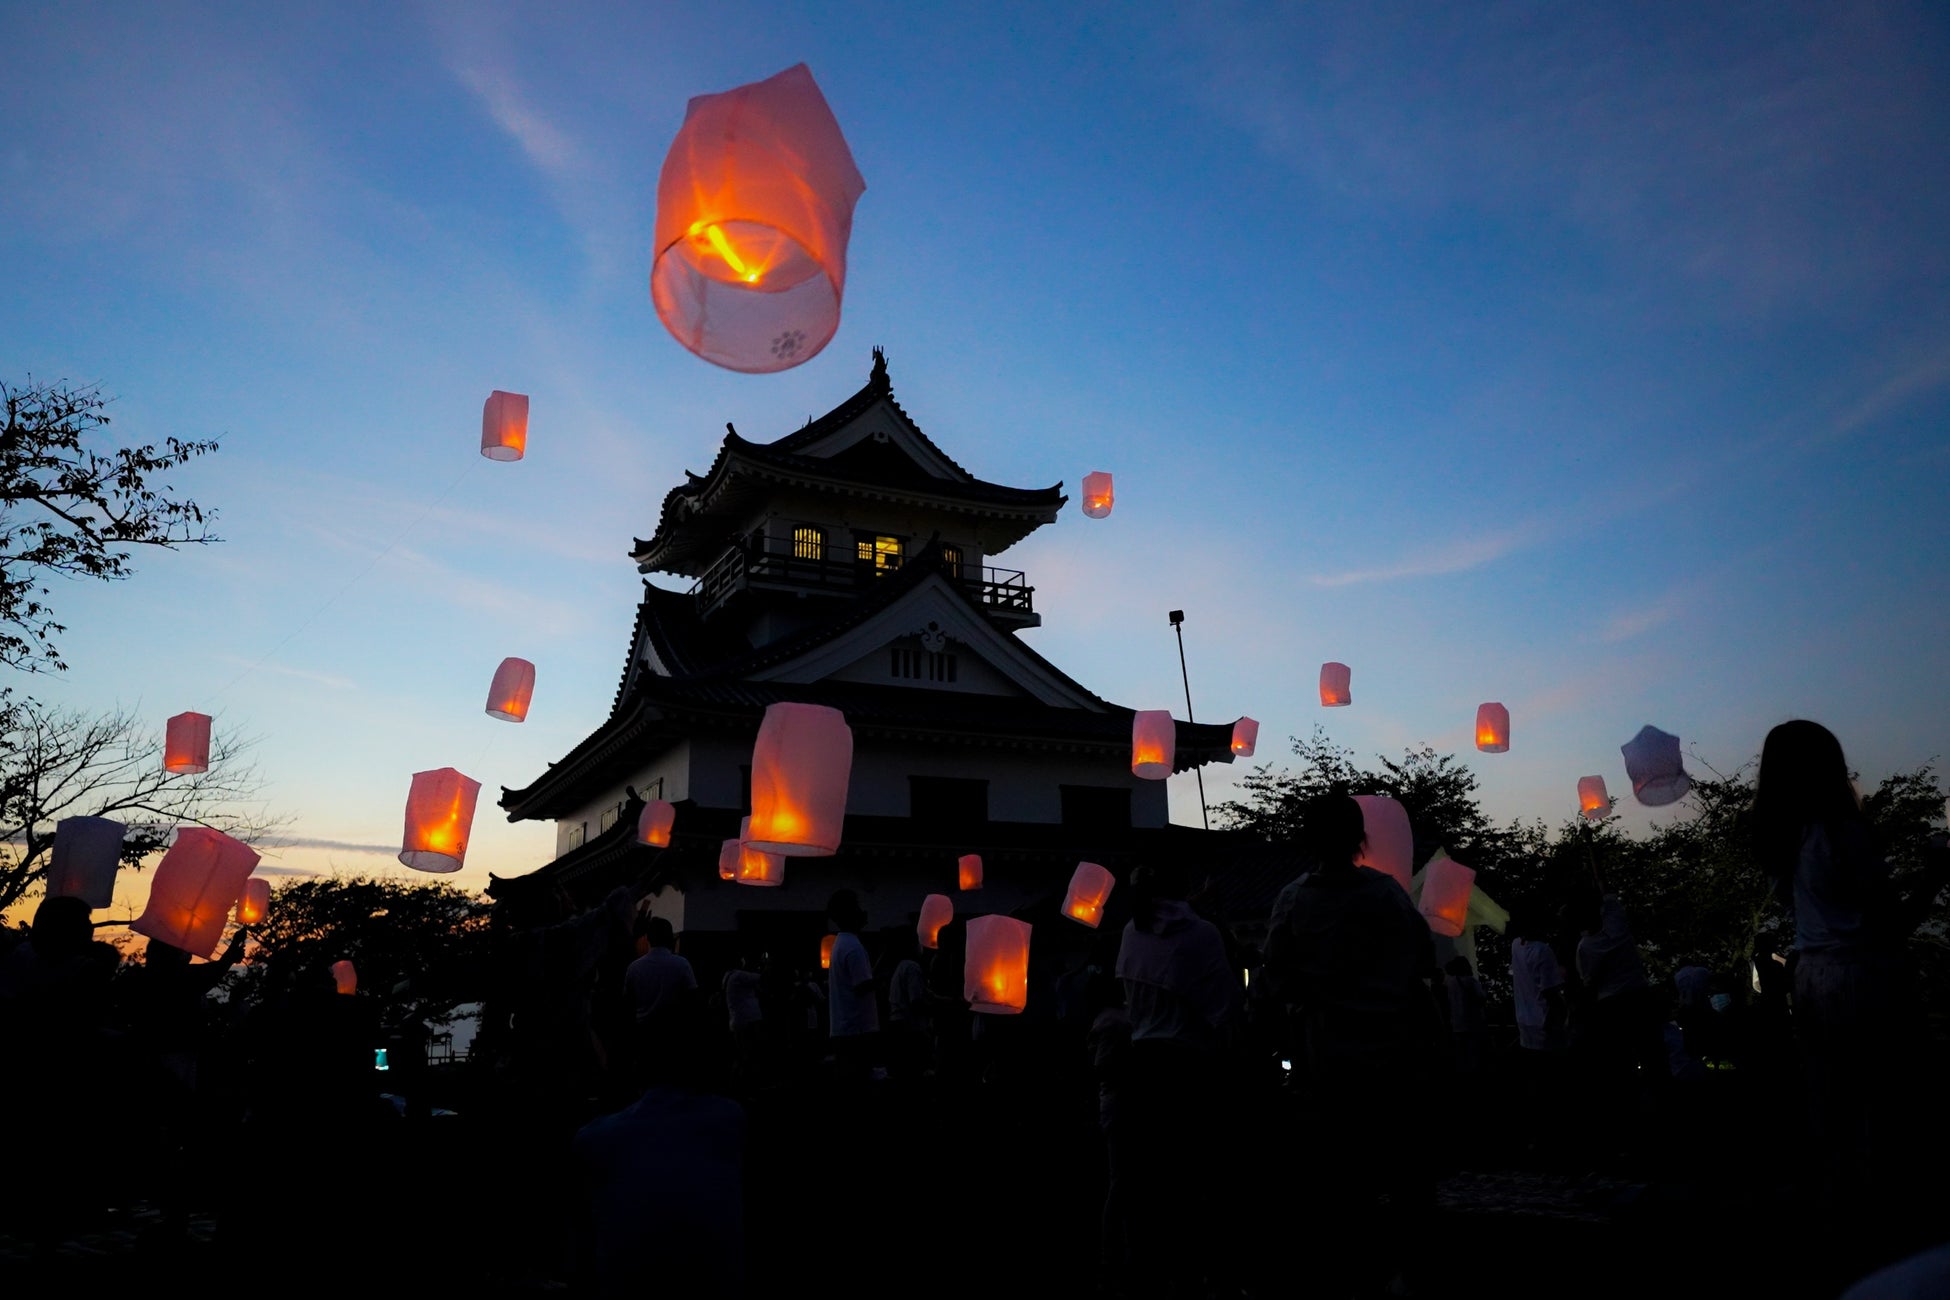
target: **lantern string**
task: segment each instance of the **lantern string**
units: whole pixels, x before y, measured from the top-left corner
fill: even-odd
[[[311,626],[354,586],[364,579],[423,523],[438,506],[442,505],[474,470],[479,458],[470,458],[462,470],[441,493],[429,500],[420,513],[359,570],[296,625],[266,653],[243,669],[217,693],[216,698],[221,699],[252,674],[262,667]]]

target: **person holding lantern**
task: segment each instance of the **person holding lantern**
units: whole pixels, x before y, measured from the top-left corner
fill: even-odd
[[[830,1037],[839,1078],[850,1081],[866,1080],[871,1071],[879,1032],[878,1007],[872,966],[858,933],[868,918],[855,892],[844,888],[832,894],[826,912],[836,934],[828,975],[828,997]]]

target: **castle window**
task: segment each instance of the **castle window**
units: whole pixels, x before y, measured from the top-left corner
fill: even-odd
[[[941,551],[943,566],[946,572],[951,576],[960,577],[962,572],[963,556],[960,548],[956,546],[942,546]]]
[[[953,683],[958,680],[957,656],[950,652],[934,652],[893,646],[890,650],[890,672],[893,677],[906,679]]]
[[[570,827],[567,837],[567,849],[572,850],[580,847],[586,842],[587,822],[582,822]]]
[[[614,825],[621,815],[623,804],[619,803],[602,811],[599,821],[599,833],[607,832]]]
[[[863,567],[870,566],[876,574],[891,572],[900,568],[903,552],[902,538],[882,535],[859,535],[856,542],[858,563]]]
[[[792,534],[792,554],[794,559],[815,560],[823,560],[824,540],[823,531],[816,526],[800,525],[794,527]]]

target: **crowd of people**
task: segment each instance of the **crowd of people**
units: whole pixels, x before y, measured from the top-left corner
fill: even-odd
[[[1124,927],[1040,926],[1022,1016],[972,1015],[963,997],[961,921],[923,951],[909,926],[872,932],[856,894],[832,894],[828,968],[795,967],[754,949],[701,972],[634,883],[581,910],[552,885],[514,891],[498,904],[494,977],[474,1055],[482,1194],[472,1222],[502,1284],[569,1282],[594,1295],[720,1296],[776,1289],[780,1254],[824,1249],[858,1283],[870,1253],[890,1278],[923,1267],[944,1232],[983,1232],[994,1209],[959,1209],[947,1225],[925,1208],[950,1166],[970,1205],[1022,1202],[1066,1215],[1060,1234],[1103,1295],[1291,1295],[1298,1266],[1317,1295],[1458,1294],[1456,1259],[1436,1257],[1439,1176],[1473,1161],[1563,1171],[1599,1168],[1680,1182],[1749,1181],[1768,1211],[1817,1235],[1749,1247],[1801,1251],[1813,1295],[1950,1234],[1941,1199],[1914,1186],[1928,1142],[1909,943],[1950,869],[1942,834],[1907,893],[1893,887],[1831,733],[1796,721],[1767,737],[1751,820],[1755,853],[1795,916],[1794,950],[1758,956],[1748,977],[1690,966],[1655,984],[1621,902],[1595,867],[1577,888],[1511,908],[1507,1022],[1465,954],[1441,962],[1427,922],[1393,879],[1356,863],[1365,835],[1360,804],[1328,795],[1304,808],[1292,872],[1254,946],[1200,912],[1205,879],[1194,863],[1152,862],[1130,873]],[[208,1051],[204,998],[242,953],[242,938],[209,964],[163,950],[121,975],[78,900],[49,898],[0,967],[10,1113],[141,1103],[149,1194],[174,1208],[218,1184],[225,1231],[297,1247],[348,1198],[371,1202],[370,1169],[395,1166],[421,1072],[388,1081],[404,1098],[380,1100],[369,1048],[384,1030],[321,972],[287,971],[240,1022],[226,1054]],[[18,1220],[51,1245],[102,1186],[87,1176],[13,1181]],[[241,1195],[198,1154],[225,1147],[303,1153],[305,1177],[278,1179],[278,1199]],[[99,1129],[28,1126],[28,1168],[90,1170]],[[1056,1152],[1046,1185],[1018,1187],[1005,1152]]]

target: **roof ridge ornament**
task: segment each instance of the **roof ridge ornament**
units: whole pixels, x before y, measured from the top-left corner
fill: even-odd
[[[891,393],[891,385],[884,348],[878,344],[872,347],[873,363],[869,380],[869,388],[878,392]]]

